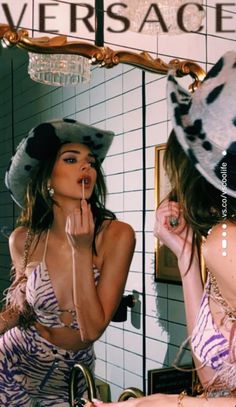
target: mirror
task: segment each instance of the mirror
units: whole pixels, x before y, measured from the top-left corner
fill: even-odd
[[[76,87],[61,88],[38,84],[30,80],[27,73],[28,63],[27,47],[38,47],[38,42],[32,40],[32,44],[24,37],[19,40],[22,46],[9,49],[1,49],[0,85],[1,173],[1,190],[0,201],[1,207],[0,222],[2,233],[0,237],[1,247],[1,291],[9,284],[9,268],[8,243],[6,236],[13,229],[17,215],[17,210],[4,186],[4,174],[13,151],[18,143],[32,127],[44,120],[65,116],[110,129],[116,133],[115,139],[104,165],[109,193],[107,206],[117,214],[118,218],[132,225],[136,233],[137,244],[126,287],[127,294],[136,294],[137,306],[128,311],[127,321],[123,324],[111,323],[105,333],[95,345],[97,355],[96,370],[98,376],[112,385],[112,399],[117,399],[122,389],[133,386],[144,389],[145,373],[148,369],[171,364],[176,348],[185,336],[183,306],[181,302],[181,287],[174,288],[163,283],[154,283],[154,254],[153,219],[155,206],[154,185],[155,145],[165,142],[170,130],[166,102],[166,63],[163,72],[159,72],[159,68],[151,69],[156,63],[145,54],[141,56],[123,52],[113,54],[121,61],[111,69],[101,69],[95,64],[92,68],[92,82]],[[168,324],[168,313],[172,313],[180,323],[177,339],[173,333],[173,324]],[[173,305],[168,306],[168,297],[171,291],[178,304],[178,317]],[[86,48],[86,57],[93,58],[92,51],[101,52],[95,46]],[[65,50],[71,45],[61,42],[59,46]],[[101,54],[103,59],[96,58],[96,62],[102,62],[107,54]],[[172,342],[169,346],[169,336]]]

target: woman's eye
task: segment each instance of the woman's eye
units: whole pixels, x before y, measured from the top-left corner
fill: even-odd
[[[72,164],[79,162],[80,164],[80,160],[77,159],[77,157],[66,157],[62,160],[64,160],[64,162],[71,164]],[[87,160],[86,160],[88,163],[92,168],[96,168],[97,167],[97,163],[96,160],[91,160],[93,161]],[[84,163],[84,160],[83,161]]]
[[[68,163],[73,163],[77,162],[76,158],[72,157],[66,157],[68,158],[64,158],[64,161]]]
[[[97,165],[96,161],[91,161],[90,164],[92,168],[96,168],[97,166]]]

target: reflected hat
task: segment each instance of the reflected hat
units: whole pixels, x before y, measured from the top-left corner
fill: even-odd
[[[175,71],[171,71],[168,75],[167,90],[169,111],[172,119],[173,128],[180,144],[195,166],[205,179],[217,188],[231,196],[236,197],[236,52],[232,51],[228,51],[211,69],[206,76],[203,81],[193,94],[189,93],[187,90],[180,86],[175,77]]]
[[[81,123],[71,119],[65,118],[42,123],[30,131],[27,137],[22,140],[18,146],[15,153],[10,162],[9,167],[5,175],[5,184],[13,199],[19,206],[23,207],[25,191],[35,169],[40,161],[50,160],[56,154],[62,143],[80,143],[89,147],[96,158],[101,162],[103,161],[113,140],[114,133],[110,131],[106,131],[86,124]]]

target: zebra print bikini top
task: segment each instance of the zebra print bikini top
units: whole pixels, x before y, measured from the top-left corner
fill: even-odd
[[[74,329],[80,329],[77,321],[75,309],[61,309],[60,307],[53,288],[50,277],[45,261],[49,232],[48,230],[45,245],[42,263],[30,263],[27,265],[28,273],[27,271],[28,277],[26,285],[26,299],[28,303],[34,310],[36,321],[47,327],[53,328],[66,327]],[[99,270],[94,267],[93,268],[95,283],[97,285],[100,274]]]
[[[209,303],[210,297],[210,279],[208,274],[208,278],[205,287],[196,324],[194,329],[193,329],[191,341],[192,349],[195,354],[200,361],[205,365],[210,366],[214,370],[218,370],[222,368],[224,363],[224,360],[228,358],[229,354],[229,342],[221,332],[215,323],[211,312]]]

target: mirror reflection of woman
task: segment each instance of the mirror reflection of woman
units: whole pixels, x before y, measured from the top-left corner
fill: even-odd
[[[15,202],[22,207],[17,227],[12,233],[9,241],[14,273],[14,279],[6,298],[6,307],[0,315],[0,332],[3,334],[0,339],[0,406],[68,406],[68,386],[71,367],[77,362],[82,362],[93,372],[95,360],[93,344],[102,334],[111,320],[122,297],[135,244],[134,232],[128,224],[118,221],[113,213],[105,207],[106,188],[101,166],[114,136],[112,132],[102,130],[68,119],[63,119],[40,124],[19,145],[6,174],[6,184]],[[78,385],[78,397],[82,396],[86,387],[83,376],[79,376]]]
[[[232,51],[225,54],[212,68],[201,85],[192,95],[179,85],[171,72],[168,77],[168,94],[174,130],[168,140],[165,158],[165,166],[172,185],[172,191],[167,199],[163,201],[157,209],[154,233],[178,257],[178,264],[182,280],[188,334],[196,369],[204,391],[200,397],[193,397],[183,394],[156,394],[142,398],[119,403],[112,403],[113,407],[229,407],[235,407],[236,401],[236,226],[235,218],[236,212],[236,52]],[[203,287],[200,264],[200,245],[203,238],[205,240],[203,251],[207,268],[207,281]],[[95,407],[100,406],[101,402],[94,402]]]

